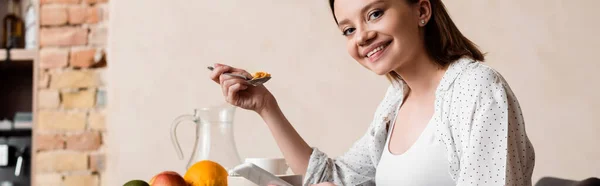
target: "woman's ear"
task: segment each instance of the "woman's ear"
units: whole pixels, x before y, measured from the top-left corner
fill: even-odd
[[[420,0],[417,5],[418,7],[418,12],[417,10],[418,16],[419,26],[424,27],[429,21],[431,17],[432,11],[431,3],[430,0]]]

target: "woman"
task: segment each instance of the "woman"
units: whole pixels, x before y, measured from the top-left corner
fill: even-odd
[[[253,87],[246,84],[243,80],[222,74],[227,71],[251,77],[246,71],[217,63],[211,78],[221,85],[226,100],[235,106],[255,111],[264,119],[290,167],[296,173],[304,173],[306,185],[320,183],[340,185],[447,185],[531,185],[531,177],[534,166],[534,151],[525,131],[525,127],[518,101],[507,83],[499,73],[482,63],[484,56],[473,43],[463,36],[453,23],[440,0],[329,0],[334,18],[347,42],[348,52],[359,64],[379,75],[386,75],[391,83],[383,100],[376,111],[373,121],[365,135],[355,143],[348,152],[338,158],[330,158],[316,148],[309,146],[293,128],[278,106],[275,97],[263,86]]]

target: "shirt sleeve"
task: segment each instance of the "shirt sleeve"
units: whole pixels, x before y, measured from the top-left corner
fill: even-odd
[[[381,154],[381,149],[385,142],[387,132],[385,122],[390,111],[394,106],[394,99],[398,99],[395,90],[390,86],[383,100],[378,107],[374,119],[366,133],[362,137],[356,141],[348,151],[339,157],[331,158],[317,148],[313,147],[313,151],[310,157],[308,166],[303,183],[306,185],[315,184],[323,182],[332,182],[336,185],[375,185],[375,175],[377,163]]]
[[[460,156],[460,169],[456,185],[532,185],[531,175],[533,171],[535,154],[532,146],[526,134],[525,125],[519,103],[510,88],[500,74],[491,69],[482,75],[480,80],[473,82],[469,91],[473,91],[474,103],[474,107],[462,107],[470,110],[464,110],[464,113],[473,113],[472,121],[470,124],[470,129],[468,133],[461,135],[469,135],[468,143],[462,146],[462,152]]]
[[[357,141],[351,149],[342,156],[335,158],[330,158],[324,153],[313,147],[313,152],[311,155],[304,183],[307,185],[325,182],[331,182],[337,185],[375,185],[374,179],[375,177],[375,166],[371,161],[368,151],[367,143],[369,136],[365,135],[361,139]]]

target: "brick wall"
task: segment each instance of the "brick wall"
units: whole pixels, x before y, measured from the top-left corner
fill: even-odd
[[[36,110],[37,122],[34,132],[34,168],[33,172],[35,185],[54,186],[93,186],[102,184],[105,156],[105,148],[103,139],[106,134],[105,129],[105,85],[103,75],[106,68],[105,53],[108,0],[40,0],[40,33],[39,38],[40,48],[39,53],[38,80],[37,106]]]

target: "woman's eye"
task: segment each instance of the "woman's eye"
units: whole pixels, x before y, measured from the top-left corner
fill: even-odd
[[[353,33],[355,29],[353,28],[348,28],[344,30],[343,31],[343,35],[347,35],[345,36],[352,34]]]
[[[373,11],[373,12],[369,14],[368,20],[371,20],[376,19],[382,16],[383,15],[383,11],[379,10],[377,10]]]

